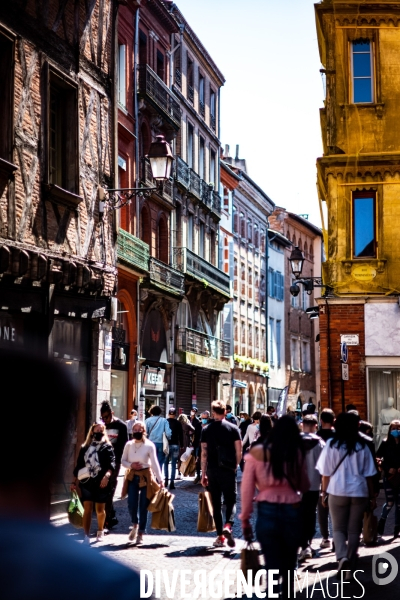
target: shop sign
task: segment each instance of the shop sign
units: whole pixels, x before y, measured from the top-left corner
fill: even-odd
[[[186,363],[191,365],[222,372],[230,373],[230,366],[229,362],[225,362],[221,360],[210,357],[198,355],[194,353],[188,352],[184,352]]]
[[[372,281],[376,276],[376,269],[368,265],[362,265],[364,266],[359,265],[354,267],[353,268],[351,273],[353,278],[357,281],[366,282]]]
[[[233,379],[232,382],[232,387],[243,388],[247,388],[247,383],[242,381]]]
[[[355,346],[359,345],[359,335],[357,334],[341,334],[340,338],[341,344],[345,344],[344,343],[348,346]]]
[[[112,333],[110,332],[105,332],[104,335],[104,365],[111,365],[112,363]]]
[[[146,390],[163,391],[164,383],[165,369],[147,367],[144,374],[143,386]]]
[[[20,320],[18,321],[12,317],[0,317],[0,347],[11,347],[23,343],[22,329]]]

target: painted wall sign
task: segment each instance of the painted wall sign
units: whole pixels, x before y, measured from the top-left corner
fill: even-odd
[[[344,343],[348,346],[355,346],[359,345],[359,335],[357,334],[341,334],[340,338],[341,344],[345,344]]]
[[[351,272],[353,279],[363,282],[368,282],[373,280],[376,276],[376,269],[368,265],[360,265],[352,268],[352,272]]]

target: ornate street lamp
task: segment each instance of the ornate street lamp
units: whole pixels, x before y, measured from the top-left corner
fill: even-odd
[[[298,279],[301,275],[303,267],[304,260],[304,256],[297,245],[295,247],[292,251],[289,259],[293,275]]]
[[[162,193],[164,183],[169,179],[174,158],[170,146],[163,135],[158,135],[155,142],[152,142],[148,155],[146,157],[149,161],[152,172],[152,176],[157,185],[153,187],[127,188],[114,189],[106,188],[99,186],[98,190],[99,196],[99,212],[102,217],[106,209],[116,210],[121,208],[126,205],[131,203],[131,200],[137,196],[149,197],[153,191],[158,191]]]
[[[300,289],[299,284],[301,283],[304,287],[308,295],[311,295],[315,287],[326,287],[325,295],[330,292],[330,287],[323,284],[321,277],[314,277],[302,278],[300,279],[303,268],[304,260],[304,256],[300,249],[296,246],[292,251],[289,259],[293,275],[295,276],[295,280],[290,287],[290,294],[295,297],[299,295]],[[318,313],[316,311],[308,315],[311,319],[318,318]]]

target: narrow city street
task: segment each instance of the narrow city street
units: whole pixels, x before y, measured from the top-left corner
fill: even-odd
[[[236,579],[235,574],[229,578],[235,582],[230,589],[230,593],[225,593],[224,587],[225,573],[231,570],[235,572],[240,569],[240,551],[245,545],[241,532],[240,522],[237,517],[234,529],[234,535],[237,540],[236,546],[232,551],[228,548],[217,549],[212,546],[216,534],[197,533],[196,527],[197,523],[198,494],[203,488],[199,485],[193,485],[193,478],[185,478],[176,482],[174,505],[176,525],[176,531],[172,533],[152,530],[149,526],[151,522],[151,514],[148,520],[148,532],[142,545],[136,546],[127,541],[130,523],[126,500],[117,500],[116,505],[119,523],[106,538],[104,543],[99,544],[95,543],[96,519],[92,522],[92,549],[137,570],[150,570],[153,574],[158,570],[166,570],[171,580],[174,570],[187,570],[192,572],[187,579],[193,582],[193,571],[207,570],[208,582],[215,573],[214,595],[207,595],[206,598],[236,598]],[[400,589],[399,579],[383,588],[372,580],[373,556],[389,551],[400,563],[400,538],[394,541],[392,535],[394,524],[394,511],[389,515],[384,536],[375,547],[360,546],[358,570],[362,571],[357,576],[359,582],[344,582],[341,590],[336,577],[337,562],[331,549],[319,549],[321,538],[318,530],[312,546],[316,551],[314,557],[299,566],[296,598],[364,598],[374,600],[382,597],[382,588],[388,594],[398,594]],[[65,513],[52,518],[53,524],[81,543],[83,533],[69,525]],[[168,595],[162,582],[160,588],[160,595],[154,596],[164,600],[172,597],[179,600],[183,597],[180,592],[180,579],[173,595]],[[189,585],[187,598],[194,600],[205,597],[195,592],[191,593]],[[381,492],[375,514],[379,515],[383,500],[383,493]],[[119,498],[123,477],[120,475],[116,497]],[[237,516],[240,514],[240,494],[238,494]],[[221,586],[222,593],[218,595],[218,586]]]

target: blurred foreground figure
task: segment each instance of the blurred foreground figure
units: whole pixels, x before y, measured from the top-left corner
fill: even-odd
[[[1,396],[16,423],[25,423],[20,438],[16,437],[14,428],[6,427],[3,432],[7,459],[3,462],[0,479],[0,554],[2,558],[0,565],[1,593],[2,600],[68,600],[110,599],[118,592],[118,600],[140,599],[138,575],[133,571],[68,538],[63,532],[49,524],[50,482],[60,460],[75,392],[67,376],[59,366],[42,360],[0,350]]]

